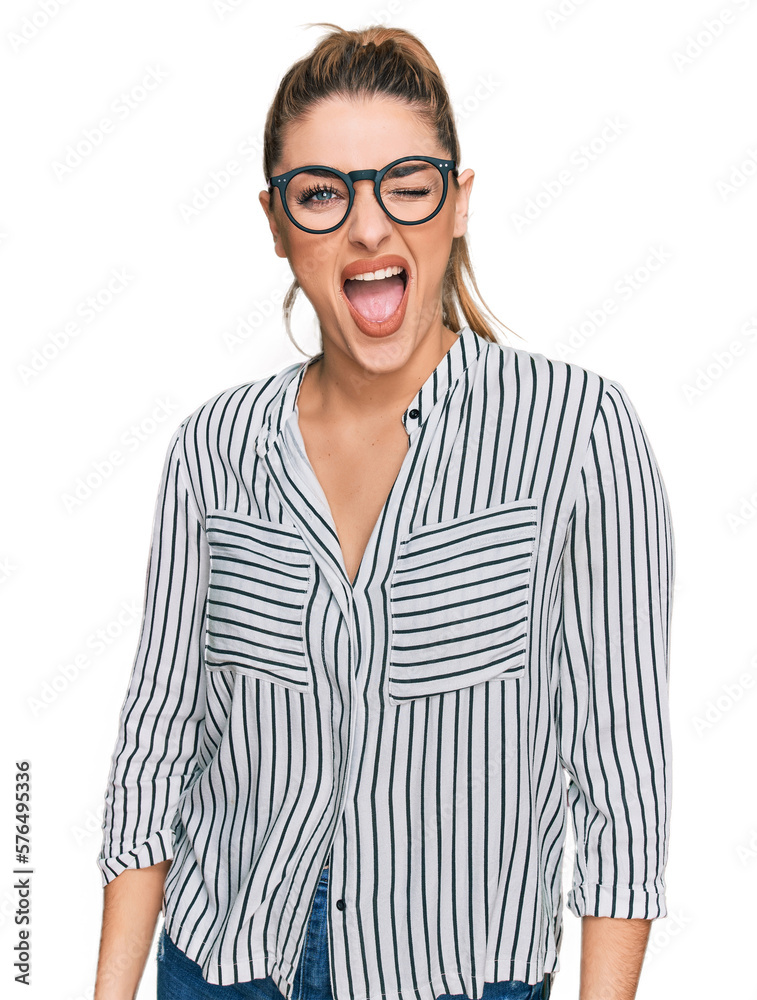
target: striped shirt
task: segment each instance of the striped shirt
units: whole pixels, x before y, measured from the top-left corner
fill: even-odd
[[[104,886],[122,872],[172,858],[162,905],[167,933],[212,984],[225,985],[269,976],[290,999],[313,900],[328,857],[329,971],[334,995],[362,1000],[433,1000],[445,992],[481,999],[485,982],[516,980],[534,984],[559,968],[563,902],[561,869],[568,816],[577,843],[567,907],[574,914],[648,919],[666,915],[665,882],[671,798],[668,650],[675,554],[668,498],[649,440],[622,385],[577,365],[488,341],[466,326],[402,414],[409,447],[351,584],[326,498],[308,460],[297,420],[297,395],[310,359],[215,395],[182,421],[170,440],[155,508],[142,626],[106,787],[100,867]]]

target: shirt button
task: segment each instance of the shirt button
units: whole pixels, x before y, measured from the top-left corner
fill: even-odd
[[[419,410],[415,408],[414,408],[409,411],[409,414],[408,414],[410,418],[417,418],[419,415]]]
[[[336,907],[340,910],[344,910],[346,905],[343,899],[340,899],[336,901]]]

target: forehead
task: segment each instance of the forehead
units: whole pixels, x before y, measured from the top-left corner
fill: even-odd
[[[330,97],[310,107],[304,116],[288,127],[283,145],[281,161],[278,172],[282,173],[302,165],[319,164],[333,166],[346,172],[354,169],[379,168],[400,157],[415,154],[444,157],[447,153],[440,146],[434,130],[427,125],[412,106],[406,102],[382,96],[348,98]]]

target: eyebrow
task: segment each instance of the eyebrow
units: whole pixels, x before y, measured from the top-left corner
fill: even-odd
[[[321,169],[313,167],[308,169],[304,172],[310,175],[321,177],[329,177],[333,176],[333,170]]]
[[[401,178],[409,176],[414,173],[427,169],[430,165],[424,162],[420,163],[411,164],[399,164],[391,169],[385,176],[396,178]],[[304,169],[303,172],[313,176],[322,177],[330,177],[337,168],[323,169],[316,167]]]
[[[408,176],[416,172],[428,169],[431,165],[424,162],[417,162],[413,164],[399,164],[391,169],[386,176],[400,178]]]

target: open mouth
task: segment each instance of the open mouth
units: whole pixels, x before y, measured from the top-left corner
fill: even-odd
[[[367,271],[363,274],[346,280],[343,285],[344,295],[356,313],[370,324],[384,324],[398,312],[403,302],[408,281],[407,271],[404,267],[396,265],[378,269],[373,272]]]

